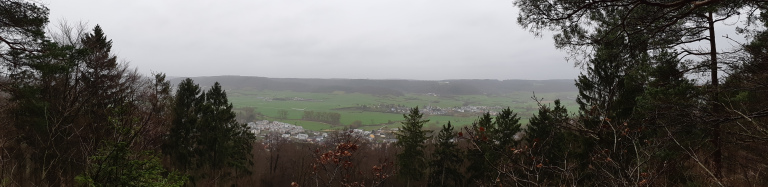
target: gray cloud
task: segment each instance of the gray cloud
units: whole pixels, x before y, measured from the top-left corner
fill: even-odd
[[[114,51],[142,72],[156,71],[178,76],[240,75],[253,76],[312,78],[348,78],[451,79],[560,79],[575,78],[579,71],[564,60],[566,54],[555,49],[549,36],[535,38],[515,23],[517,12],[510,1],[490,0],[477,1],[372,0],[368,1],[350,0],[299,0],[283,1],[249,0],[217,1],[176,0],[152,1],[148,0],[126,1],[75,0],[45,2],[51,10],[51,20],[86,21],[91,24],[100,24],[114,43]]]

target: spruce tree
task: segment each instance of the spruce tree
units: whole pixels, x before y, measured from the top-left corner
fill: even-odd
[[[707,97],[702,99],[708,106],[704,108],[698,108],[696,113],[700,114],[705,113],[706,118],[716,118],[707,121],[712,151],[711,170],[717,180],[723,179],[723,170],[722,131],[723,122],[735,117],[726,110],[725,104],[721,102],[724,98],[720,84],[726,75],[721,74],[722,70],[728,71],[732,66],[727,57],[738,49],[719,49],[718,41],[722,34],[716,34],[718,23],[726,23],[733,18],[746,18],[742,25],[737,25],[736,31],[744,31],[743,28],[750,27],[765,8],[764,1],[744,1],[740,0],[728,1],[713,0],[697,1],[693,0],[675,1],[626,0],[622,1],[518,0],[514,3],[520,7],[519,23],[537,34],[547,30],[555,32],[554,37],[557,47],[570,50],[577,61],[582,62],[598,55],[600,46],[607,42],[632,40],[631,37],[646,37],[645,42],[613,47],[629,47],[647,50],[679,49],[678,58],[696,56],[701,58],[689,58],[690,62],[682,64],[681,73],[708,77],[708,82],[704,84]],[[630,62],[620,58],[614,58],[619,63]],[[701,43],[709,45],[698,47],[692,47]],[[612,32],[616,35],[607,35],[603,32]],[[620,116],[626,114],[615,113]]]
[[[456,140],[456,135],[450,121],[448,124],[443,126],[437,137],[437,143],[430,162],[429,163],[430,172],[429,175],[428,186],[461,186],[463,175],[459,172],[463,161],[462,156],[462,150],[457,147]]]
[[[174,115],[172,127],[164,146],[164,153],[170,155],[174,164],[192,174],[191,178],[193,182],[197,179],[209,177],[218,180],[234,177],[240,177],[233,174],[249,174],[248,166],[253,164],[251,158],[252,144],[255,140],[254,135],[249,132],[245,124],[237,123],[235,119],[236,115],[232,110],[233,106],[229,103],[225,92],[217,81],[207,92],[202,93],[198,85],[190,79],[186,79],[179,84],[173,111]]]
[[[426,136],[429,131],[423,129],[423,125],[430,120],[423,120],[423,114],[419,112],[418,106],[411,109],[409,114],[404,114],[405,121],[402,122],[402,126],[396,136],[398,140],[396,146],[401,148],[402,152],[397,155],[398,175],[409,182],[412,181],[419,181],[424,177],[425,169],[427,166],[426,155],[424,150],[425,146],[425,141],[430,137]]]
[[[626,171],[638,164],[633,143],[634,139],[617,136],[615,129],[625,129],[624,124],[629,124],[631,129],[638,129],[642,123],[635,123],[633,118],[637,102],[636,98],[644,92],[644,82],[648,79],[644,71],[649,65],[649,54],[645,49],[633,47],[644,43],[642,39],[629,36],[613,36],[617,33],[604,32],[611,37],[624,37],[625,39],[608,41],[598,46],[593,58],[589,60],[588,70],[577,78],[576,87],[580,90],[576,101],[579,105],[578,121],[581,128],[586,128],[585,135],[588,140],[582,146],[585,152],[571,155],[571,157],[582,159],[580,167],[588,172],[583,173],[586,177],[593,180],[584,180],[585,185],[595,185],[599,184],[608,185],[614,181],[603,181],[599,179],[606,172],[615,173],[619,178],[615,181],[631,180],[631,175]],[[588,159],[588,158],[598,156],[603,159]]]
[[[559,136],[560,129],[568,119],[567,109],[561,105],[559,98],[553,102],[555,104],[553,108],[545,105],[540,106],[538,113],[533,115],[530,119],[529,125],[527,126],[525,131],[526,133],[525,140],[530,144],[538,143],[538,145],[542,147],[541,142],[547,141],[551,138],[558,138]]]
[[[494,135],[495,136],[494,141],[498,142],[498,148],[501,152],[511,147],[515,147],[518,143],[514,139],[516,134],[521,131],[520,117],[509,108],[507,108],[498,113],[494,121],[495,126],[496,124]]]
[[[173,119],[171,125],[171,129],[163,145],[163,153],[171,157],[171,163],[182,170],[186,170],[191,169],[195,161],[194,149],[196,148],[196,142],[201,130],[198,126],[198,119],[199,121],[198,111],[201,110],[203,103],[200,87],[191,79],[187,78],[180,83],[177,88],[174,103],[172,110]]]
[[[497,161],[499,156],[494,150],[494,133],[496,130],[490,113],[485,113],[475,122],[472,124],[471,131],[467,133],[472,143],[473,143],[467,153],[467,158],[470,163],[467,167],[467,171],[469,175],[469,179],[467,184],[475,184],[473,182],[481,182],[490,181],[493,179],[492,174],[496,169],[494,165]]]
[[[579,162],[579,159],[567,158],[570,156],[579,155],[580,139],[563,129],[566,125],[568,118],[567,110],[561,104],[559,99],[554,101],[554,107],[550,107],[546,105],[541,105],[538,112],[531,117],[529,125],[525,128],[525,139],[531,155],[534,155],[533,162],[534,165],[542,164],[542,167],[548,168],[552,167],[559,168],[566,168],[569,161],[572,163]],[[546,169],[541,172],[537,182],[543,185],[557,185],[556,181],[564,181],[565,178],[561,170],[550,170]]]
[[[248,128],[243,124],[236,122],[236,114],[232,111],[233,107],[228,101],[226,93],[217,81],[205,94],[205,101],[200,112],[200,120],[198,126],[202,131],[197,141],[199,148],[198,154],[200,161],[197,166],[217,171],[227,168],[235,169],[242,174],[249,173],[248,166],[252,165],[251,156],[252,144],[255,140],[254,135],[248,131]],[[228,177],[233,174],[226,170],[223,175],[217,177]]]
[[[0,1],[3,30],[0,35],[11,36],[0,41],[1,45],[8,47],[0,52],[0,64],[6,71],[1,85],[9,96],[9,102],[13,103],[7,110],[13,117],[6,123],[14,127],[2,127],[11,132],[17,129],[21,132],[11,136],[14,141],[19,140],[28,146],[30,151],[24,160],[30,159],[27,166],[34,175],[27,175],[34,181],[40,181],[39,185],[62,183],[73,180],[74,176],[85,171],[89,166],[87,159],[99,149],[109,145],[104,142],[123,141],[126,137],[114,133],[117,128],[140,126],[137,122],[139,100],[131,97],[139,94],[138,86],[138,75],[130,74],[124,67],[117,64],[111,50],[111,42],[97,25],[91,33],[84,34],[81,39],[69,44],[61,44],[46,38],[37,38],[43,32],[37,27],[44,27],[47,8],[16,1]],[[38,172],[34,170],[59,172]]]
[[[649,80],[643,93],[637,99],[637,105],[633,114],[635,119],[643,119],[642,123],[636,122],[629,122],[626,126],[633,129],[644,129],[640,132],[630,133],[642,142],[646,141],[653,142],[664,142],[660,144],[641,148],[650,149],[656,154],[647,161],[647,167],[663,168],[669,171],[665,176],[667,182],[673,184],[692,183],[691,178],[686,172],[691,166],[685,161],[690,158],[686,150],[691,147],[699,147],[707,142],[708,128],[701,128],[700,124],[706,123],[703,116],[697,115],[699,108],[707,108],[701,101],[704,92],[691,81],[686,78],[679,68],[683,62],[672,52],[663,51],[651,58],[653,66],[649,68],[647,73]]]

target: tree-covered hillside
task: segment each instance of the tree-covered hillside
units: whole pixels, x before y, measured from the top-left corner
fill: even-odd
[[[556,47],[567,52],[582,72],[575,80],[445,80],[437,81],[337,79],[296,79],[229,76],[188,78],[169,80],[161,73],[145,76],[132,69],[115,55],[109,29],[98,25],[49,25],[49,8],[32,0],[0,0],[0,186],[563,186],[768,186],[768,43],[768,2],[761,0],[514,0],[519,10],[518,23],[538,36],[552,32]],[[746,37],[744,43],[722,34],[723,25],[734,25],[733,32]],[[323,128],[307,129],[292,122],[309,123]],[[352,114],[370,121],[344,118]],[[717,44],[732,41],[729,49]],[[523,97],[507,93],[532,93]]]
[[[246,88],[262,90],[309,92],[314,92],[329,93],[335,91],[343,91],[351,93],[355,92],[364,94],[383,95],[401,95],[407,93],[433,93],[443,95],[505,94],[515,92],[535,92],[539,93],[562,92],[569,92],[576,91],[576,87],[573,84],[573,80],[443,80],[435,81],[413,80],[381,80],[359,79],[308,79],[286,78],[273,78],[242,76],[216,76],[212,77],[193,77],[191,78],[202,85],[211,85],[215,82],[221,82],[225,89],[241,89]],[[178,83],[183,78],[171,79],[174,84]]]

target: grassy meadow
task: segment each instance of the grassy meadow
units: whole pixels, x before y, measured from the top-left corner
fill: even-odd
[[[492,106],[509,107],[521,117],[521,123],[526,124],[529,117],[538,110],[537,104],[531,97],[534,93],[522,92],[516,92],[503,95],[471,95],[449,96],[435,96],[423,94],[406,94],[402,96],[393,96],[389,95],[383,96],[355,93],[336,92],[330,93],[320,93],[243,89],[227,90],[229,101],[233,103],[234,108],[253,107],[255,113],[260,113],[259,119],[276,120],[302,126],[306,129],[318,131],[325,130],[340,129],[358,120],[362,122],[362,129],[370,130],[374,129],[399,127],[404,115],[400,113],[390,113],[366,111],[359,110],[354,108],[364,105],[392,104],[412,107],[437,106],[443,108],[466,106]],[[450,121],[453,125],[460,126],[469,125],[476,120],[479,114],[463,113],[459,116],[435,115],[425,115],[430,121],[425,127],[435,129]],[[560,92],[556,93],[537,93],[536,96],[545,104],[559,98],[571,113],[577,109],[574,99],[577,92]],[[301,120],[304,111],[336,112],[341,114],[340,125],[334,125],[318,122]],[[287,119],[278,119],[278,114],[280,110],[288,112]]]

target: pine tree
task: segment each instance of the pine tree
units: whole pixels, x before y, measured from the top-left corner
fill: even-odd
[[[494,141],[498,141],[498,150],[503,151],[513,147],[517,146],[518,142],[514,140],[516,134],[521,131],[520,117],[509,108],[505,108],[496,116],[494,123],[496,125],[494,135]]]
[[[165,107],[157,98],[167,97],[166,93],[150,92],[148,80],[134,72],[127,71],[127,66],[117,63],[116,57],[111,53],[112,41],[107,38],[100,26],[96,26],[90,33],[45,33],[48,9],[38,3],[14,0],[0,0],[0,46],[0,66],[4,71],[0,83],[6,108],[1,109],[0,128],[4,130],[0,135],[6,141],[2,147],[5,154],[0,170],[13,172],[2,172],[3,184],[23,184],[37,186],[74,185],[75,176],[92,177],[93,185],[119,177],[136,180],[136,184],[150,180],[164,180],[165,173],[152,151],[156,146],[152,142],[159,138],[147,132],[162,132],[166,122],[162,117]],[[68,42],[61,42],[57,36],[68,37]],[[23,171],[9,168],[25,168]]]
[[[462,156],[462,150],[459,149],[456,143],[456,135],[450,121],[448,124],[443,126],[437,137],[437,143],[430,162],[429,163],[430,172],[429,175],[428,186],[461,186],[463,175],[459,172],[463,161]]]
[[[0,0],[0,21],[0,28],[4,28],[0,32],[1,39],[0,44],[4,47],[0,49],[0,65],[4,68],[9,68],[11,74],[18,73],[30,65],[27,57],[44,46],[45,36],[45,31],[48,20],[49,9],[36,3],[22,0]]]
[[[174,103],[174,107],[172,108],[173,118],[170,131],[163,145],[163,153],[171,157],[171,163],[182,170],[192,169],[195,160],[194,149],[196,149],[196,142],[201,130],[198,126],[198,122],[199,118],[198,114],[202,107],[203,103],[200,87],[191,79],[187,78],[180,83],[177,88]]]
[[[646,78],[642,72],[649,62],[649,57],[647,49],[626,46],[642,46],[642,38],[628,37],[620,40],[613,40],[602,43],[597,47],[594,57],[590,59],[587,67],[587,71],[578,76],[576,86],[579,90],[577,101],[581,115],[580,119],[586,124],[588,128],[595,128],[600,120],[607,118],[617,121],[626,120],[630,117],[636,102],[635,98],[641,94],[643,90],[643,84]],[[605,32],[606,37],[622,37],[614,33],[609,33]]]
[[[707,118],[717,118],[709,121],[712,155],[712,172],[718,181],[723,178],[722,128],[723,122],[735,117],[730,115],[720,100],[724,99],[720,92],[724,91],[719,86],[724,76],[719,72],[730,69],[731,63],[724,59],[720,59],[737,50],[718,49],[717,41],[721,34],[716,34],[718,24],[735,17],[746,17],[748,21],[743,22],[743,27],[749,27],[766,6],[764,1],[723,1],[713,0],[697,1],[693,0],[677,1],[655,1],[637,0],[615,1],[581,1],[559,0],[552,1],[534,0],[519,0],[514,3],[521,8],[518,23],[538,34],[545,30],[554,31],[556,46],[573,51],[577,61],[592,60],[593,55],[600,58],[600,48],[606,43],[618,41],[631,41],[636,37],[645,37],[642,43],[632,43],[610,47],[615,49],[626,48],[637,48],[644,52],[650,50],[679,49],[677,56],[698,56],[702,60],[696,61],[692,60],[682,65],[687,66],[680,69],[682,74],[696,74],[709,77],[706,85],[707,98],[702,100],[709,106],[697,109],[696,113],[706,113]],[[620,119],[631,110],[613,110]],[[632,63],[624,58],[613,58],[618,63]],[[687,45],[696,45],[703,41],[708,47],[691,47]],[[628,72],[617,68],[610,69],[605,67],[605,71],[617,70],[621,72]],[[629,99],[624,101],[632,101],[634,97],[625,97]],[[737,26],[737,31],[742,30],[742,26]],[[605,32],[614,32],[606,35]],[[607,94],[620,94],[617,92]],[[581,77],[579,82],[583,83]]]
[[[45,38],[32,38],[16,41],[18,39],[36,36],[37,28],[30,24],[37,20],[26,20],[31,23],[11,23],[27,18],[15,17],[8,19],[3,18],[3,24],[17,24],[27,27],[16,30],[13,25],[8,25],[8,30],[0,31],[0,35],[7,36],[8,32],[19,34],[1,42],[15,41],[6,45],[11,49],[1,52],[3,66],[8,65],[7,76],[2,85],[10,96],[10,101],[14,103],[8,111],[13,117],[9,123],[22,132],[16,135],[30,147],[30,154],[23,156],[33,161],[25,167],[31,170],[59,171],[55,174],[50,172],[31,172],[42,174],[39,176],[29,175],[30,179],[45,184],[72,180],[74,175],[81,173],[89,167],[88,158],[108,142],[120,140],[125,137],[113,133],[116,128],[140,126],[136,121],[139,116],[138,108],[139,100],[131,97],[139,94],[137,89],[130,89],[140,87],[139,76],[128,72],[115,61],[116,57],[111,52],[111,41],[107,39],[100,27],[96,26],[92,33],[88,33],[71,44],[60,44]],[[26,7],[25,3],[10,1],[2,1],[2,9]],[[119,127],[113,125],[116,119],[122,120]],[[40,16],[33,12],[26,12],[27,16]],[[4,12],[2,16],[11,16],[9,12]],[[22,34],[23,29],[30,33]]]
[[[562,105],[559,99],[554,101],[554,106],[555,107],[551,108],[545,105],[540,106],[538,113],[533,115],[530,119],[530,124],[527,126],[525,131],[526,133],[525,140],[530,144],[537,142],[544,141],[544,140],[552,137],[556,137],[556,134],[561,130],[560,127],[564,125],[568,119],[567,109]]]
[[[83,54],[82,62],[75,67],[70,79],[74,79],[74,83],[70,89],[74,89],[78,99],[74,102],[80,103],[83,107],[81,111],[82,115],[75,120],[87,125],[85,129],[89,129],[93,135],[94,141],[99,142],[104,141],[109,139],[109,133],[115,130],[110,128],[110,117],[115,117],[121,114],[115,112],[121,111],[130,110],[132,106],[130,100],[133,95],[131,91],[133,85],[126,69],[117,63],[117,57],[111,53],[112,44],[112,40],[108,39],[101,27],[97,24],[91,33],[85,34],[80,42],[82,46],[79,53]]]
[[[471,129],[465,128],[472,144],[466,155],[469,162],[467,169],[469,176],[467,185],[475,183],[468,183],[471,182],[482,182],[493,181],[492,173],[496,171],[494,164],[498,161],[498,155],[494,149],[494,136],[493,132],[497,132],[493,122],[493,119],[489,113],[484,113],[471,127]]]
[[[249,132],[245,124],[241,124],[236,122],[232,104],[228,102],[226,94],[217,81],[206,93],[201,93],[200,87],[190,79],[186,79],[179,84],[175,102],[173,125],[164,146],[164,153],[169,155],[178,167],[193,174],[191,179],[194,183],[197,179],[209,177],[218,180],[234,177],[239,177],[250,172],[247,168],[253,164],[251,158],[252,144],[255,140],[254,135]]]
[[[250,173],[248,166],[252,165],[251,156],[252,144],[255,140],[254,136],[245,125],[236,122],[236,114],[232,111],[233,107],[228,101],[226,93],[217,81],[205,95],[205,101],[200,114],[200,120],[198,126],[202,131],[196,143],[199,147],[198,156],[200,160],[198,166],[216,171],[220,171],[224,173],[215,173],[220,177],[228,177],[234,175],[227,170],[225,171],[221,169],[230,168],[237,170],[241,174],[245,174]]]
[[[430,121],[428,120],[423,120],[423,114],[420,113],[418,107],[415,107],[411,109],[409,114],[404,114],[405,121],[401,123],[403,124],[396,136],[398,140],[396,145],[402,149],[402,152],[397,155],[398,175],[406,180],[410,183],[410,181],[419,181],[424,177],[425,169],[427,166],[426,156],[424,151],[425,145],[425,141],[430,137],[426,136],[429,131],[423,129],[423,125]]]
[[[541,164],[549,167],[566,168],[568,162],[579,162],[579,159],[568,158],[568,156],[574,157],[582,154],[578,153],[584,150],[579,150],[581,140],[569,132],[562,129],[566,127],[568,116],[566,108],[561,104],[559,99],[554,101],[554,107],[550,107],[545,105],[541,105],[538,112],[531,117],[529,125],[525,128],[525,141],[530,149],[530,154],[534,156],[533,165]],[[539,184],[546,185],[555,185],[558,183],[545,183],[543,182],[565,181],[563,176],[568,176],[560,171],[556,170],[546,170],[540,173],[540,177],[537,177]]]
[[[574,154],[570,157],[582,159],[581,169],[588,171],[583,173],[591,180],[584,180],[586,185],[602,184],[607,185],[621,183],[621,181],[632,180],[628,170],[638,164],[633,143],[634,139],[617,136],[615,129],[637,129],[643,124],[634,122],[634,113],[637,106],[637,97],[643,94],[645,88],[644,84],[647,79],[645,72],[650,63],[648,51],[642,48],[643,39],[628,36],[624,36],[622,40],[612,40],[597,46],[594,57],[590,59],[587,71],[579,76],[576,83],[579,93],[576,101],[579,105],[578,124],[584,129],[585,143],[581,145],[585,152],[579,152],[590,155]],[[613,173],[618,177],[612,181],[604,181],[600,179],[605,171]],[[613,33],[605,32],[610,37],[623,37]],[[602,159],[589,160],[589,157],[598,157]],[[633,125],[627,128],[622,124]]]

